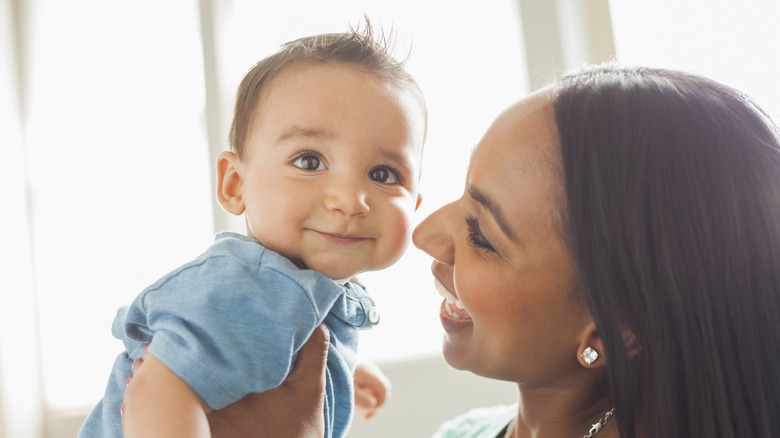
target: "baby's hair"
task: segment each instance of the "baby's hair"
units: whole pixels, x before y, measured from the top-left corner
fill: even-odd
[[[413,77],[405,69],[406,59],[398,61],[393,55],[392,32],[385,34],[381,27],[378,36],[374,31],[367,16],[364,27],[351,27],[347,32],[320,34],[294,40],[283,44],[278,52],[258,62],[247,72],[238,88],[234,112],[234,117],[229,135],[230,150],[243,158],[244,145],[250,130],[264,92],[272,81],[282,73],[292,67],[308,64],[322,64],[335,63],[349,66],[364,72],[373,74],[400,87],[406,88],[419,96],[424,105],[420,89]]]

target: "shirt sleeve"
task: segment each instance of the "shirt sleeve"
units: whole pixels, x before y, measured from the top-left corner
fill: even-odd
[[[494,438],[516,417],[518,406],[516,403],[511,405],[499,405],[487,408],[475,408],[460,416],[443,423],[435,434],[430,438]]]
[[[149,350],[181,378],[213,409],[219,409],[251,392],[262,392],[280,384],[289,372],[296,353],[322,319],[309,293],[297,282],[282,273],[240,263],[229,257],[215,257],[181,271],[142,293],[124,314],[124,336],[141,341],[151,339]]]

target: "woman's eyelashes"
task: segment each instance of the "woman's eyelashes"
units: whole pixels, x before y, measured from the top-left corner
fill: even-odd
[[[495,251],[492,245],[487,240],[480,230],[478,219],[471,214],[467,214],[465,218],[468,234],[468,240],[469,244],[477,248],[489,251]]]

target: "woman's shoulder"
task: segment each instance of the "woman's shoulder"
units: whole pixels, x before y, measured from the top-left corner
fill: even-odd
[[[490,407],[473,409],[465,413],[442,424],[432,438],[495,438],[517,414],[518,404],[512,404],[510,405],[498,405]]]

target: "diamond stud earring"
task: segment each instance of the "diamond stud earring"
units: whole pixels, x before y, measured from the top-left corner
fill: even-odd
[[[582,352],[581,356],[585,362],[589,365],[593,363],[597,359],[599,355],[598,354],[594,349],[589,346]]]

